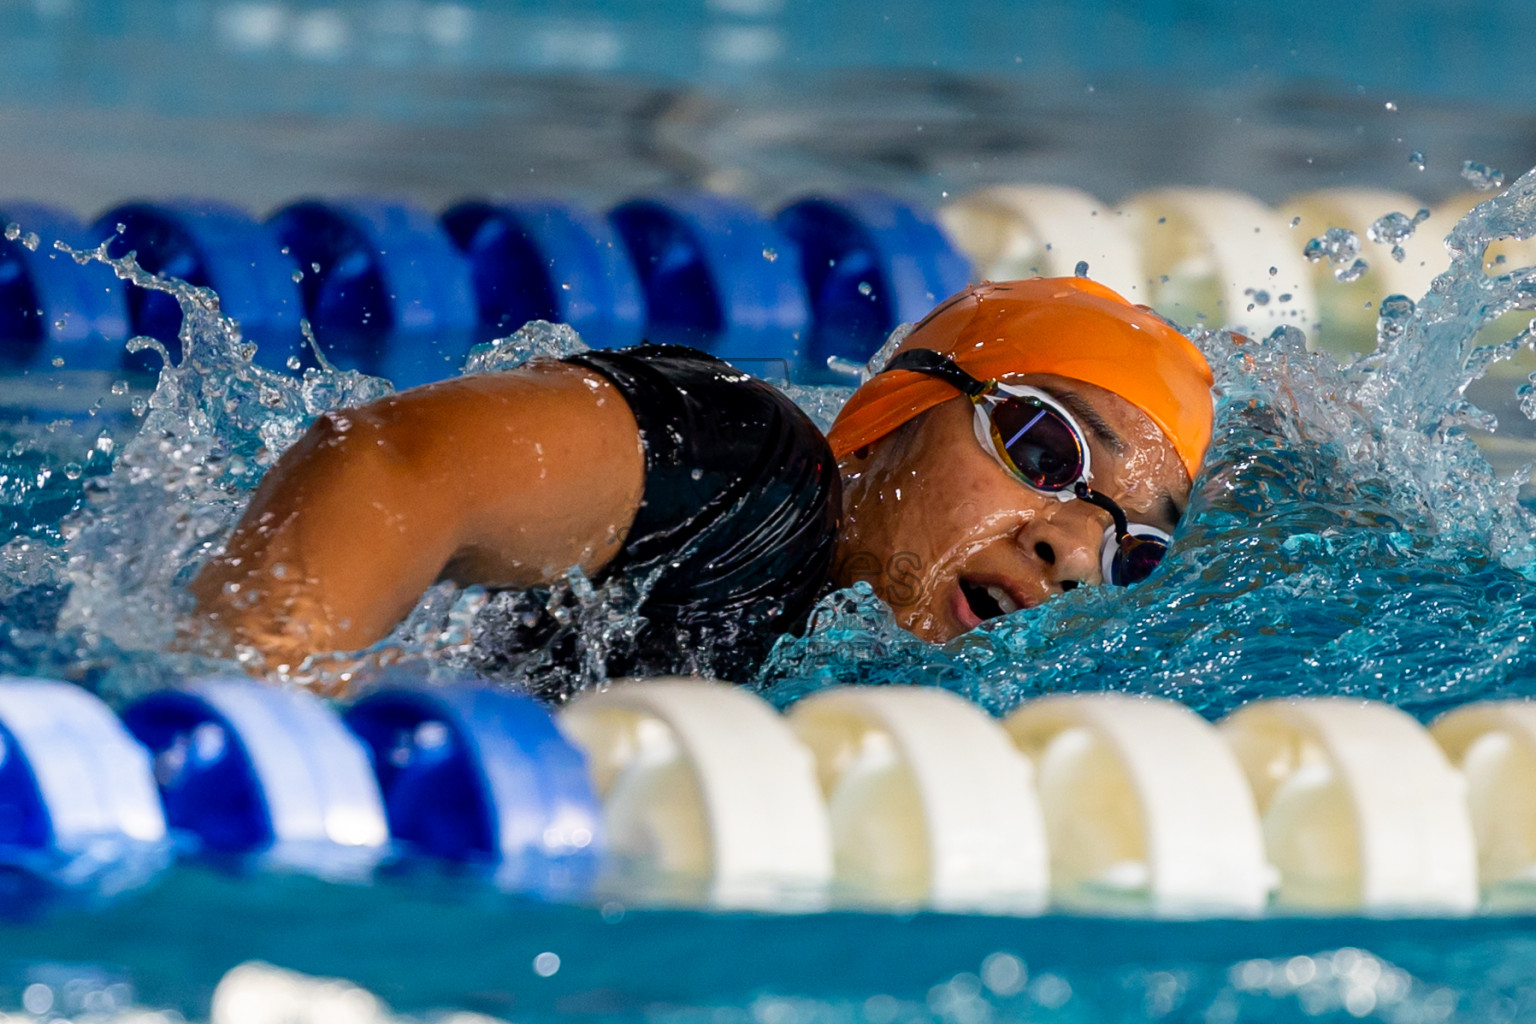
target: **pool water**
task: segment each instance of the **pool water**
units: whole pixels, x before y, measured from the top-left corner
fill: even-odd
[[[522,1022],[547,1020],[892,1022],[1362,1019],[1401,1022],[1523,1020],[1536,1010],[1536,944],[1529,919],[1422,920],[1310,919],[1177,922],[1055,916],[1029,919],[933,914],[760,915],[633,909],[611,901],[587,908],[525,903],[452,882],[339,886],[300,877],[233,877],[195,868],[179,868],[150,888],[119,901],[110,909],[57,910],[36,922],[5,927],[6,949],[25,949],[32,966],[13,964],[0,978],[0,998],[42,978],[58,981],[35,964],[70,965],[87,992],[124,984],[116,999],[202,1019],[219,979],[241,964],[256,961],[357,983],[402,1014],[431,1018],[451,1007]]]
[[[477,4],[377,5],[381,26],[404,10],[414,33],[335,34],[365,22],[365,5],[149,5],[132,17],[108,3],[38,3],[0,9],[13,59],[0,63],[10,136],[0,161],[12,191],[92,210],[136,192],[212,194],[260,207],[313,191],[400,190],[435,205],[478,190],[552,191],[601,204],[659,186],[715,186],[771,204],[810,187],[884,186],[931,205],[997,180],[1066,182],[1111,199],[1157,184],[1218,184],[1275,200],[1304,188],[1348,183],[1397,188],[1434,200],[1464,186],[1453,171],[1468,156],[1514,169],[1531,165],[1524,11],[1506,26],[1427,3],[1393,22],[1390,39],[1366,30],[1379,4],[1355,5],[1351,32],[1303,31],[1338,5],[1298,5],[1284,25],[1215,26],[1208,5],[1170,5],[1151,36],[1106,31],[1136,15],[1125,5],[1041,4],[1026,45],[990,29],[1000,11],[980,3],[952,22],[895,36],[762,3],[718,3],[677,15],[646,40],[603,4],[506,14]],[[707,913],[641,908],[614,894],[581,906],[542,905],[455,875],[387,874],[366,885],[187,863],[110,900],[0,879],[0,1012],[21,1019],[130,1019],[141,1010],[207,1019],[219,979],[251,960],[360,985],[406,1015],[474,1011],[508,1019],[807,1022],[1371,1019],[1392,1022],[1536,1020],[1536,920],[1488,915],[1462,920],[1145,921],[1112,917]],[[1258,696],[1336,692],[1389,700],[1422,719],[1474,699],[1532,695],[1536,661],[1536,524],[1507,465],[1495,473],[1470,437],[1484,422],[1463,395],[1500,412],[1500,437],[1521,433],[1522,375],[1489,372],[1489,360],[1530,346],[1479,352],[1480,330],[1505,310],[1536,307],[1536,270],[1483,265],[1489,239],[1536,235],[1536,183],[1525,177],[1459,227],[1447,275],[1385,328],[1376,354],[1342,367],[1291,333],[1241,343],[1219,332],[1198,334],[1219,381],[1218,437],[1165,569],[1129,592],[1078,592],[937,649],[914,640],[864,591],[829,598],[807,638],[784,640],[754,686],[780,706],[830,685],[918,680],[954,689],[999,714],[1037,693],[1105,688],[1173,696],[1213,718]],[[33,374],[0,378],[5,407],[27,413],[4,424],[0,451],[0,672],[73,679],[117,702],[194,673],[235,667],[168,650],[188,610],[184,584],[232,526],[266,464],[319,412],[383,394],[385,382],[321,369],[299,381],[253,368],[203,294],[170,287],[189,316],[181,361],[156,375]],[[438,588],[373,655],[414,654],[424,674],[450,675],[469,663],[474,630],[496,599]],[[579,344],[562,331],[538,328],[476,354],[476,367],[495,370]],[[111,15],[114,32],[58,32],[37,27],[77,9]],[[1465,36],[1463,60],[1433,46],[1408,77],[1399,66],[1405,46]],[[846,391],[794,388],[794,396],[825,424]],[[591,621],[628,612],[569,582]],[[844,51],[863,46],[870,68],[850,76]],[[818,40],[820,57],[801,66],[785,55]],[[1148,122],[1178,125],[1165,140],[1148,139]],[[99,260],[79,269],[108,281],[114,269]],[[533,54],[536,77],[503,53]],[[1234,51],[1264,68],[1238,75]],[[1034,77],[1009,77],[1016,56]]]

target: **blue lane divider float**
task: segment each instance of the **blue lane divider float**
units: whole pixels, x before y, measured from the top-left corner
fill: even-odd
[[[449,208],[442,216],[443,227],[470,262],[482,339],[509,335],[532,319],[570,324],[591,347],[618,348],[639,342],[645,315],[644,299],[625,247],[609,223],[575,207],[555,202],[500,202],[466,201]]]
[[[825,370],[829,357],[865,363],[899,323],[920,321],[938,302],[966,286],[970,272],[969,262],[956,251],[929,213],[889,196],[864,191],[841,199],[809,197],[788,205],[776,218],[776,224],[799,248],[806,290],[813,312],[814,328],[806,347],[806,365],[812,374]]]
[[[366,751],[324,702],[310,693],[242,680],[211,679],[150,695],[127,707],[123,717],[128,728],[152,753],[169,825],[193,835],[204,850],[220,854],[260,854],[264,861],[335,876],[373,867],[387,852],[388,834],[382,801]]]
[[[258,349],[257,361],[276,370],[312,358],[298,331],[300,314],[307,316],[332,363],[388,377],[400,388],[443,378],[459,369],[473,341],[506,334],[533,318],[569,323],[594,347],[618,347],[643,339],[696,345],[762,376],[829,381],[828,359],[864,361],[898,323],[920,319],[938,300],[964,286],[970,270],[927,211],[880,194],[800,199],[770,219],[742,200],[703,193],[678,193],[624,202],[600,220],[570,205],[551,202],[463,202],[436,218],[412,206],[378,200],[299,201],[281,208],[260,224],[228,204],[192,201],[127,203],[102,213],[89,234],[58,211],[18,204],[0,208],[0,219],[84,245],[116,233],[110,253],[137,252],[144,268],[212,287]],[[32,252],[17,241],[0,242],[0,335],[7,364],[48,367],[59,356],[72,368],[153,368],[153,356],[127,357],[118,347],[131,327],[176,349],[180,310],[163,294],[101,282],[50,251]]]
[[[107,253],[115,258],[134,252],[139,266],[148,272],[177,278],[197,287],[211,287],[218,293],[222,312],[239,322],[244,339],[257,343],[256,363],[275,370],[283,370],[291,357],[303,355],[303,343],[299,325],[303,312],[294,259],[286,254],[269,226],[258,222],[235,205],[209,200],[185,200],[169,202],[134,202],[111,208],[98,218],[91,232],[97,238],[113,237]],[[173,296],[160,292],[125,285],[132,333],[159,339],[175,359],[180,357],[181,309]],[[127,357],[134,368],[157,370],[155,357],[145,353]]]
[[[563,737],[544,708],[529,699],[475,684],[381,688],[352,707],[345,720],[315,695],[246,679],[205,679],[143,697],[126,707],[121,722],[101,701],[77,686],[60,682],[0,677],[0,910],[9,904],[8,871],[48,884],[100,892],[142,882],[169,863],[172,851],[340,878],[362,877],[387,858],[427,857],[478,867],[503,888],[550,897],[583,894],[598,874],[604,849],[600,807],[582,754]]]
[[[126,354],[122,346],[128,336],[128,314],[122,291],[106,268],[83,269],[51,245],[55,239],[85,250],[96,244],[71,214],[35,203],[11,202],[0,204],[0,229],[16,224],[20,232],[17,239],[0,238],[0,369],[51,368],[57,358],[69,369],[118,370]],[[25,243],[27,233],[39,236],[35,250]]]
[[[592,882],[600,866],[600,810],[584,757],[557,731],[547,711],[532,700],[474,683],[426,688],[387,688],[362,699],[347,713],[347,723],[370,748],[385,800],[391,833],[398,841],[433,857],[493,867],[498,883],[518,890],[554,894],[579,892]]]
[[[434,217],[414,206],[380,201],[353,200],[331,202],[301,201],[276,210],[267,221],[298,263],[305,311],[330,360],[340,366],[384,376],[401,388],[448,377],[461,366],[474,337],[476,305],[469,265]]]
[[[54,681],[0,677],[0,866],[69,885],[94,884],[107,890],[139,881],[165,865],[170,855],[165,818],[158,798],[149,756],[104,704],[77,686]]]
[[[646,333],[650,341],[689,344],[711,352],[761,376],[785,377],[800,363],[811,316],[801,275],[799,251],[780,230],[746,202],[716,195],[683,193],[662,198],[639,199],[619,205],[609,215],[624,242],[644,292],[648,311]]]

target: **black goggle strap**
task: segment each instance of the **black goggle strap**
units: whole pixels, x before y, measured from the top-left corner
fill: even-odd
[[[996,386],[996,382],[979,380],[964,370],[948,357],[936,351],[920,348],[903,351],[894,356],[881,372],[893,370],[905,370],[922,373],[944,381],[975,401],[992,392]]]
[[[1112,516],[1118,544],[1123,547],[1133,536],[1130,532],[1128,519],[1122,509],[1112,499],[1088,487],[1086,483],[1079,482],[1074,489],[1074,494],[1077,498],[1104,510]]]

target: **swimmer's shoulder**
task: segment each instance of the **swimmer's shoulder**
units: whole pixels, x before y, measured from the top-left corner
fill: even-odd
[[[758,376],[715,355],[686,345],[648,343],[623,349],[587,351],[567,358],[562,362],[594,371],[613,384],[632,406],[643,430],[648,421],[683,430],[698,430],[724,441],[736,431],[746,431],[743,439],[761,435],[763,426],[773,422],[775,433],[794,435],[802,444],[819,449],[825,445],[824,435],[789,396]]]

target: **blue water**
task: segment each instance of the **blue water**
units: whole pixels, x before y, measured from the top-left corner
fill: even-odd
[[[1536,1015],[1536,936],[1527,920],[1155,922],[1063,917],[1028,919],[931,914],[778,916],[639,910],[610,903],[590,908],[536,905],[459,886],[333,886],[298,877],[237,878],[182,867],[154,887],[122,901],[110,911],[59,911],[41,922],[0,928],[5,948],[54,965],[103,965],[72,970],[96,989],[115,983],[131,985],[133,1002],[203,1017],[214,984],[226,970],[252,959],[357,982],[402,1012],[420,1014],[455,1006],[518,1021],[589,1020],[855,1024],[1187,1020],[1209,1022],[1360,1018],[1390,1022],[1515,1021]],[[37,966],[0,967],[0,1001],[40,976]],[[532,968],[541,952],[559,956],[559,969],[546,978]]]
[[[1536,307],[1536,268],[1483,270],[1488,240],[1536,232],[1536,174],[1475,210],[1452,237],[1450,268],[1414,306],[1392,302],[1378,352],[1347,367],[1310,352],[1294,331],[1249,341],[1218,333],[1197,335],[1217,374],[1217,438],[1166,567],[1136,589],[1080,591],[937,649],[898,631],[880,606],[858,590],[828,599],[807,638],[782,641],[758,685],[778,703],[829,684],[919,679],[961,691],[997,712],[1040,692],[1110,688],[1172,695],[1211,715],[1274,693],[1344,693],[1382,697],[1423,716],[1475,698],[1529,694],[1536,607],[1536,519],[1517,501],[1521,480],[1496,477],[1466,431],[1487,421],[1461,397],[1468,383],[1527,341],[1480,350],[1479,329],[1505,311]],[[916,1020],[1278,1019],[1307,1013],[1397,1020],[1516,1019],[1536,1011],[1529,921],[1152,923],[1095,919],[853,915],[760,917],[537,906],[465,882],[402,879],[352,887],[282,876],[233,877],[185,866],[109,906],[38,906],[36,922],[0,926],[0,963],[25,982],[34,960],[122,971],[140,1003],[201,1015],[220,972],[249,957],[356,980],[406,1009],[466,1007],[531,1018],[565,1013],[645,1019]],[[130,265],[86,258],[81,274],[120,274],[176,294],[186,313],[181,362],[166,367],[142,408],[107,406],[67,423],[16,423],[0,466],[10,541],[0,548],[0,671],[70,677],[116,700],[193,671],[231,667],[168,649],[187,625],[186,581],[224,537],[264,469],[318,412],[385,394],[388,382],[322,367],[298,381],[256,368],[208,293],[142,277]],[[431,673],[462,665],[476,620],[496,599],[439,587],[370,657],[407,651]],[[475,369],[496,369],[580,345],[566,330],[537,327],[473,356]],[[611,625],[629,610],[570,580],[588,622]],[[825,422],[841,393],[795,388],[795,396]],[[1017,990],[998,982],[998,952],[1017,958],[1030,980]],[[561,970],[543,979],[527,966],[546,950],[561,955]],[[323,669],[300,666],[296,676],[324,681]]]

